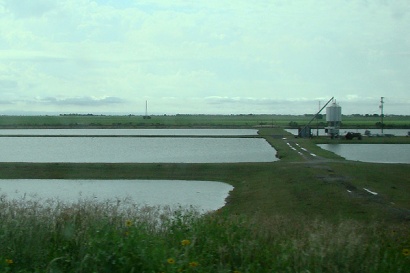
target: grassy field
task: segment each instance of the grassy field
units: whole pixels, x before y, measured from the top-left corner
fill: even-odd
[[[35,202],[28,205],[0,198],[0,264],[0,271],[5,272],[287,272],[409,272],[410,266],[410,164],[378,164],[347,161],[330,152],[321,149],[314,144],[316,140],[295,138],[279,128],[263,128],[258,131],[276,150],[280,161],[269,163],[193,164],[59,164],[0,163],[0,178],[95,179],[173,179],[223,181],[234,186],[234,190],[229,195],[226,206],[217,212],[199,218],[195,212],[171,211],[162,212],[154,208],[137,208],[124,212],[106,204],[78,204],[70,206],[57,205],[54,209]],[[313,157],[308,154],[301,155],[289,148],[287,142],[304,148],[317,155]],[[373,196],[363,188],[379,193]]]
[[[0,128],[31,127],[41,128],[42,127],[67,127],[71,128],[94,127],[136,128],[145,127],[161,127],[165,126],[180,127],[196,127],[200,126],[211,127],[236,127],[240,126],[247,127],[259,126],[282,127],[289,127],[291,123],[295,128],[299,126],[304,126],[312,119],[313,115],[254,115],[251,114],[247,115],[157,115],[151,116],[151,119],[143,119],[142,116],[98,116],[94,115],[84,116],[73,115],[57,116],[0,116]],[[377,123],[380,122],[380,117],[368,116],[343,116],[342,126],[345,128],[378,128]],[[410,116],[387,116],[383,119],[385,128],[410,128]],[[313,127],[319,124],[322,128],[326,122],[325,116],[321,119],[312,121]]]

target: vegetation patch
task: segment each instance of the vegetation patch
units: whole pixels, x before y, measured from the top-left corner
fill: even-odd
[[[402,272],[406,272],[410,265],[408,249],[409,242],[407,226],[398,223],[394,227],[376,222],[371,225],[352,220],[346,220],[336,224],[323,220],[293,216],[274,216],[261,220],[228,213],[221,211],[201,216],[193,210],[131,206],[127,209],[122,209],[116,204],[86,202],[69,205],[51,201],[46,205],[42,202],[29,202],[9,201],[3,197],[0,202],[2,227],[0,233],[2,240],[0,247],[0,272],[237,272]]]

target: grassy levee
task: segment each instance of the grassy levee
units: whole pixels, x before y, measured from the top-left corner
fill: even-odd
[[[169,127],[247,127],[260,126],[283,127],[288,126],[292,123],[295,128],[306,125],[312,119],[313,115],[279,115],[257,114],[250,114],[246,115],[152,115],[150,119],[145,119],[141,116],[129,115],[61,115],[55,116],[51,115],[37,116],[0,116],[0,128],[82,128],[86,127],[103,128],[139,128],[152,127],[156,128]],[[377,123],[381,122],[380,117],[368,116],[342,116],[342,128],[378,128]],[[384,128],[410,128],[410,120],[409,116],[386,116],[384,119]],[[324,128],[327,120],[323,117],[315,121],[310,125],[313,127],[319,125]]]
[[[306,122],[310,119],[304,116],[272,115],[153,115],[148,119],[143,119],[142,116],[119,116],[99,116],[95,115],[85,116],[67,115],[69,116],[0,116],[0,126],[5,127],[25,127],[23,128],[32,127],[38,128],[49,127],[69,127],[73,128],[86,126],[87,127],[122,127],[127,128],[160,127],[164,126],[171,127],[234,127],[243,126],[247,127],[263,125],[267,125],[284,126],[288,125],[289,121],[295,121],[302,124]]]
[[[0,178],[95,179],[173,179],[223,181],[234,186],[225,206],[217,212],[198,217],[193,213],[184,214],[180,211],[160,212],[154,209],[135,208],[122,212],[107,204],[79,204],[71,206],[61,205],[54,209],[45,208],[39,203],[23,205],[0,198],[0,272],[409,272],[410,266],[410,187],[410,164],[378,164],[347,161],[332,153],[321,149],[312,140],[296,138],[279,128],[265,128],[259,130],[259,137],[264,137],[277,151],[280,161],[269,163],[194,164],[92,164],[0,163]],[[300,154],[289,148],[288,143],[301,146],[317,156],[306,153]],[[379,193],[373,196],[363,188]]]

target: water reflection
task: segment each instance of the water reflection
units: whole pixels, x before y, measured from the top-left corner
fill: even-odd
[[[324,149],[328,150],[337,154],[349,160],[353,160],[365,162],[384,163],[410,163],[410,144],[318,144],[318,146]]]
[[[216,138],[154,137],[144,138],[132,137],[9,137],[0,137],[0,146],[2,150],[0,154],[0,162],[63,162],[86,163],[96,162],[101,163],[221,163],[244,162],[268,162],[277,161],[276,152],[264,139],[256,138]]]
[[[383,132],[385,134],[391,134],[397,136],[407,136],[409,131],[408,129],[384,129]],[[343,128],[341,129],[340,130],[340,134],[341,136],[345,136],[348,132],[355,132],[360,133],[365,136],[366,129],[349,129]],[[324,129],[320,129],[318,130],[314,128],[312,128],[312,132],[313,136],[317,136],[317,134],[320,136],[327,136],[327,134]],[[284,130],[294,135],[298,135],[298,129],[286,129]],[[370,134],[377,135],[377,134],[381,134],[381,130],[379,129],[370,129]]]
[[[19,136],[23,135],[28,136],[28,135],[49,136],[256,136],[258,130],[254,129],[0,129],[0,136]]]
[[[67,203],[75,203],[81,201],[110,202],[116,203],[121,200],[127,200],[127,203],[150,206],[193,207],[201,212],[216,210],[224,206],[226,197],[233,188],[231,185],[222,182],[200,181],[166,180],[58,180],[14,179],[10,180],[0,180],[0,195],[6,195],[6,198],[29,201],[30,200],[44,200],[51,199]]]

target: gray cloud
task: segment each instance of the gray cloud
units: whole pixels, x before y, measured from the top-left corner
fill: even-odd
[[[34,17],[41,16],[55,7],[55,1],[49,0],[38,0],[34,1],[30,0],[6,0],[5,3],[5,7],[15,15],[15,16],[20,17]]]
[[[57,62],[66,61],[67,59],[66,57],[62,56],[55,55],[51,53],[44,52],[28,51],[5,50],[0,50],[0,60],[4,61],[21,62],[31,62],[46,63]]]
[[[59,98],[52,97],[48,97],[42,98],[36,100],[37,103],[50,105],[71,106],[100,106],[116,104],[121,104],[125,102],[122,98],[117,97],[113,97],[95,98],[86,96],[84,97]]]
[[[18,83],[16,81],[10,80],[0,80],[0,90],[12,90],[17,88],[18,87]]]
[[[11,105],[15,104],[15,102],[7,100],[0,100],[0,105]]]

